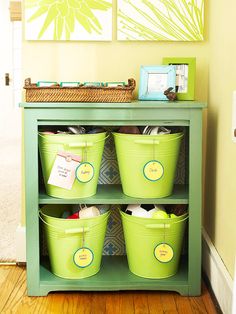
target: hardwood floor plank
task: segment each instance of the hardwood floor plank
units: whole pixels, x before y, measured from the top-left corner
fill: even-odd
[[[178,294],[177,294],[174,296],[177,309],[178,312],[182,314],[189,314],[193,313],[192,310],[191,304],[189,298],[187,297],[182,296]]]
[[[130,314],[134,314],[134,303],[133,292],[131,291],[121,291],[120,294],[120,313],[123,314],[125,313]]]
[[[11,312],[16,313],[18,308],[22,301],[23,296],[26,294],[26,281],[25,274],[22,270],[22,272],[19,277],[17,282],[2,310],[3,313],[9,313]]]
[[[88,292],[81,292],[79,293],[78,294],[78,309],[77,313],[80,314],[90,314],[92,309],[92,293]]]
[[[205,306],[207,310],[207,313],[212,314],[217,314],[217,311],[210,294],[208,290],[207,289],[206,285],[203,282],[202,289],[202,299]]]
[[[0,313],[35,314],[39,313],[42,314],[62,314],[66,313],[71,314],[159,314],[190,314],[194,313],[213,314],[217,314],[217,310],[214,305],[213,301],[207,288],[203,283],[202,294],[200,297],[184,297],[174,292],[142,291],[99,292],[56,292],[50,293],[45,297],[28,297],[26,289],[26,271],[20,267],[14,266],[0,267],[0,282],[1,286],[0,293]]]
[[[2,313],[2,311],[10,296],[15,288],[16,285],[20,277],[23,273],[23,269],[19,267],[13,266],[11,266],[11,268],[3,281],[1,285],[0,294],[0,313]]]
[[[75,293],[53,293],[48,295],[49,300],[49,304],[47,304],[46,309],[46,313],[69,313],[73,314],[78,313],[79,301],[79,297],[80,296]]]
[[[134,292],[133,298],[134,306],[134,310],[135,314],[148,314],[150,313],[149,310],[147,294],[146,292],[136,292],[135,294]]]
[[[149,310],[150,314],[160,314],[164,313],[163,310],[162,302],[161,297],[161,293],[159,292],[154,292],[150,291],[148,294],[148,302]]]
[[[92,293],[91,310],[91,314],[102,314],[106,312],[106,296],[104,292],[97,292],[99,293],[93,292],[95,293]]]
[[[6,279],[12,267],[13,266],[0,266],[0,285],[2,285]]]
[[[47,306],[50,302],[50,299],[47,297],[28,297],[27,295],[26,278],[26,273],[25,269],[24,269],[22,274],[19,279],[19,280],[5,306],[3,310],[4,313],[31,314],[39,313],[41,314],[48,313],[47,310]]]
[[[161,299],[164,313],[178,313],[178,312],[175,300],[175,293],[171,292],[165,292],[161,293]]]
[[[20,314],[34,314],[38,313],[43,314],[47,313],[47,308],[44,304],[50,302],[44,297],[29,297],[25,295],[22,299],[15,313]],[[41,312],[38,312],[39,311]]]
[[[50,302],[48,298],[46,297],[28,297],[27,295],[26,278],[26,272],[24,268],[22,274],[19,279],[19,280],[13,290],[12,293],[4,307],[3,312],[5,313],[30,314],[41,313],[39,314],[47,313],[47,309],[46,304]]]
[[[120,307],[120,293],[118,292],[110,292],[112,293],[107,292],[106,295],[106,308],[105,313],[108,314],[118,314],[122,313]]]
[[[206,314],[207,312],[207,310],[205,306],[201,296],[197,297],[192,297],[190,298],[190,302],[192,310],[192,313],[196,313],[201,314],[199,313]]]

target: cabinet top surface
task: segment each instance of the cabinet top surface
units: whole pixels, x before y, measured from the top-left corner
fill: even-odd
[[[164,101],[134,101],[130,103],[91,103],[75,102],[77,103],[69,102],[24,102],[20,103],[20,107],[34,109],[43,109],[50,108],[55,109],[59,108],[74,109],[97,109],[101,108],[112,109],[144,109],[148,108],[155,109],[200,109],[208,107],[205,102],[193,101],[178,101],[174,102]]]

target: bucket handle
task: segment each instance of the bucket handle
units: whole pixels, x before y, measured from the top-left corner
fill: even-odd
[[[182,219],[177,221],[178,222],[172,222],[171,224],[167,223],[157,224],[149,224],[145,225],[146,228],[151,229],[169,228],[170,228],[172,224],[175,224],[180,223],[188,219],[188,215]]]
[[[145,225],[146,228],[151,229],[155,229],[166,228],[170,228],[170,224],[166,224],[162,223],[164,224],[151,224]]]
[[[74,148],[87,147],[91,147],[95,144],[92,142],[82,142],[78,143],[71,143],[65,144],[63,145],[70,148]]]
[[[135,145],[136,144],[140,144],[151,145],[158,144],[156,145],[160,144],[161,141],[157,139],[136,139],[138,140],[134,140]],[[183,137],[183,134],[181,134],[181,135],[172,139],[166,140],[162,142],[166,142],[164,143],[169,142]]]
[[[160,144],[160,141],[158,140],[144,139],[138,139],[140,140],[135,140],[134,143],[137,144],[148,144],[146,145]]]
[[[106,140],[106,139],[110,137],[110,133],[105,132],[108,134],[105,137],[105,138],[98,140],[94,142],[86,142],[88,141],[81,142],[77,143],[79,142],[64,144],[64,146],[66,146],[70,148],[74,148],[87,147],[91,147],[95,144]],[[39,131],[38,135],[43,138],[47,138],[44,135],[40,134],[40,133]],[[56,133],[55,135],[57,135]],[[83,135],[82,133],[81,135]]]
[[[84,147],[84,148],[88,147],[92,147],[94,144],[105,141],[108,137],[109,139],[110,134],[109,133],[105,136],[106,137],[102,139],[94,142],[88,142],[86,141],[77,143],[79,142],[72,143],[74,142],[71,143],[65,144],[63,145],[66,146],[70,148],[77,148]]]
[[[74,228],[66,229],[64,231],[65,234],[72,234],[81,233],[88,232],[90,228],[88,227],[82,227],[78,228]]]
[[[56,227],[48,223],[44,220],[42,216],[42,212],[40,210],[38,215],[41,221],[48,226],[55,229],[59,230],[64,233],[67,234],[73,234],[80,233],[89,232],[90,228],[88,227],[73,228],[65,229],[58,227]]]

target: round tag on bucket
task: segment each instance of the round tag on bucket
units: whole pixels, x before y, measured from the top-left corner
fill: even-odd
[[[146,179],[152,181],[156,181],[160,179],[163,175],[164,173],[164,169],[162,165],[159,161],[155,160],[151,160],[144,165],[143,169],[143,173]]]
[[[94,255],[91,249],[85,247],[81,247],[83,248],[78,249],[75,253],[73,257],[73,258],[75,265],[81,268],[84,268],[89,266],[92,262],[94,258]]]
[[[77,180],[81,182],[82,183],[86,183],[93,179],[94,173],[94,168],[92,164],[88,162],[83,162],[76,168],[75,172]]]
[[[157,260],[163,263],[167,263],[171,261],[174,255],[174,254],[173,250],[171,246],[165,243],[160,243],[162,244],[157,245],[154,250],[154,255]]]

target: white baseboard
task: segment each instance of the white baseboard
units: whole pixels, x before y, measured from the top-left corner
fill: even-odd
[[[226,268],[224,264],[210,239],[206,231],[203,228],[202,232],[203,240],[203,269],[208,278],[215,296],[221,309],[224,314],[234,314],[232,305],[233,299],[233,281]]]
[[[16,262],[19,263],[26,263],[26,233],[25,226],[23,226],[19,225],[16,230]]]

